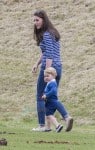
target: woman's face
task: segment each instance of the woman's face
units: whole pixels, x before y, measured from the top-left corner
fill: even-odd
[[[41,28],[43,24],[43,19],[37,16],[34,16],[34,25],[35,25],[37,29],[41,29]]]

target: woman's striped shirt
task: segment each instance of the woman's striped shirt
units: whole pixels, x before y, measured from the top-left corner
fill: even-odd
[[[52,66],[60,65],[61,64],[60,55],[60,41],[56,41],[54,37],[48,32],[46,31],[43,36],[43,39],[40,43],[40,47],[43,54],[42,61],[42,66],[44,66],[45,68],[46,64],[46,59],[52,59]]]

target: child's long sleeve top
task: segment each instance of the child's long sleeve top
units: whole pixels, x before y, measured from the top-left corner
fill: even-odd
[[[44,91],[44,93],[46,96],[47,101],[50,102],[48,101],[53,101],[58,100],[57,91],[57,84],[55,79],[47,83],[46,87]]]

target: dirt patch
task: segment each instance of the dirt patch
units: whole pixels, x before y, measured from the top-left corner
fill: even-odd
[[[8,132],[4,131],[5,132],[0,132],[0,134],[17,134],[13,132]]]
[[[0,146],[7,146],[7,140],[5,139],[0,139]]]
[[[47,141],[39,140],[41,141],[36,141],[33,143],[39,143],[39,144],[43,143],[44,145],[44,143],[51,144],[71,144],[78,145],[80,144],[76,142],[64,141]]]

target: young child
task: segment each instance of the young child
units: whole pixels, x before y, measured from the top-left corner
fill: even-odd
[[[58,122],[54,116],[54,114],[56,110],[60,113],[62,117],[65,121],[66,123],[66,127],[65,131],[70,131],[72,129],[73,123],[73,118],[69,116],[69,115],[63,104],[58,100],[57,91],[57,87],[56,78],[57,74],[56,70],[52,67],[50,67],[45,70],[44,71],[44,81],[48,83],[47,84],[45,88],[43,96],[42,97],[44,101],[45,99],[46,115],[47,127],[46,131],[49,132],[47,131],[51,131],[51,122],[56,128],[56,132],[60,132],[62,129],[63,127],[64,126],[59,123]]]

